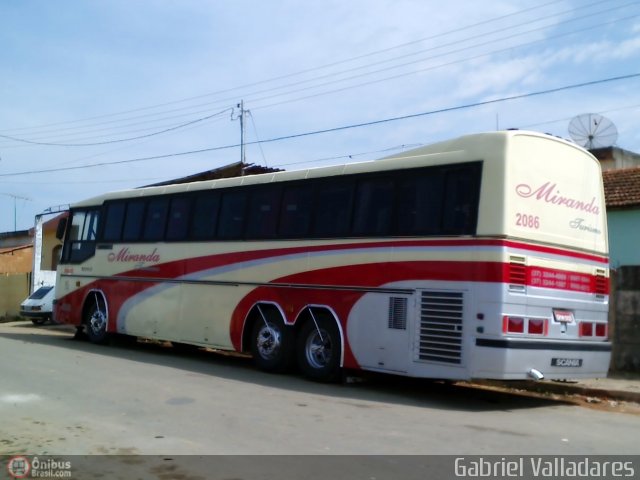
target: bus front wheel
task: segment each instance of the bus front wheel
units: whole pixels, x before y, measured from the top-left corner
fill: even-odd
[[[103,300],[96,297],[95,301],[90,304],[85,315],[85,331],[88,338],[92,343],[101,344],[106,343],[108,339],[107,326],[107,319],[106,306]]]
[[[255,363],[258,368],[264,371],[271,372],[282,372],[286,370],[291,366],[293,354],[292,353],[292,335],[290,329],[286,327],[283,321],[279,318],[272,316],[268,318],[266,316],[256,320],[252,330],[251,345],[251,352]]]
[[[341,344],[339,331],[334,321],[326,317],[316,316],[315,318],[306,322],[299,333],[297,345],[297,355],[298,365],[303,374],[310,379],[323,382],[332,382],[338,380],[340,372]]]

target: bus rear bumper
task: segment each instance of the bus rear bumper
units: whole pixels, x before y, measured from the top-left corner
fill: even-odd
[[[493,339],[477,338],[475,344],[475,353],[470,372],[473,378],[514,380],[537,379],[537,371],[546,379],[563,379],[602,378],[607,376],[611,355],[611,342],[564,341],[513,339]]]

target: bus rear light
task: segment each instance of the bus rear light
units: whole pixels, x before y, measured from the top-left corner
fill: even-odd
[[[595,337],[606,338],[608,334],[608,326],[606,323],[586,322],[581,322],[579,329],[579,335],[582,337]]]
[[[528,328],[527,330],[529,334],[542,335],[546,334],[546,320],[542,319],[528,319]]]
[[[593,323],[587,322],[581,322],[580,325],[579,329],[579,333],[580,337],[589,337],[593,336]]]
[[[505,316],[503,319],[503,333],[524,333],[524,325],[525,321],[524,318],[518,317]]]
[[[602,323],[598,323],[596,324],[595,325],[595,336],[598,337],[607,337],[607,324]]]
[[[514,334],[544,335],[547,335],[548,331],[548,321],[545,319],[536,319],[508,316],[503,316],[503,333]]]
[[[609,292],[609,279],[605,276],[605,272],[601,270],[596,271],[594,290],[597,295],[607,295]]]

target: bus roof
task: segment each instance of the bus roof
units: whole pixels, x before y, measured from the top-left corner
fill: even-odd
[[[465,152],[473,154],[473,160],[481,159],[490,161],[504,151],[510,138],[521,136],[531,136],[556,141],[589,154],[586,150],[565,140],[548,135],[527,131],[510,130],[473,134],[464,136],[411,150],[377,160],[350,163],[341,165],[321,167],[212,180],[163,186],[138,188],[111,192],[75,203],[71,208],[101,205],[105,200],[154,196],[173,193],[196,191],[250,185],[299,180],[372,172],[393,170],[451,163],[462,163],[471,159]]]

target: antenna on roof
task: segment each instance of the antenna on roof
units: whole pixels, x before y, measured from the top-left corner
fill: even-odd
[[[588,113],[576,116],[570,121],[568,129],[569,134],[576,143],[589,150],[598,148],[602,148],[612,146],[616,142],[618,135],[617,129],[613,122],[604,116],[597,114]]]

